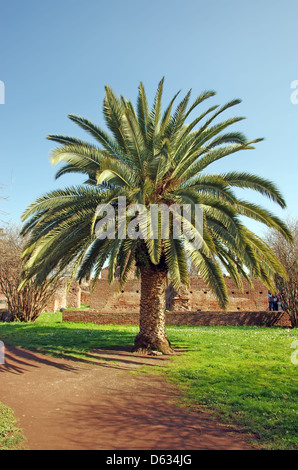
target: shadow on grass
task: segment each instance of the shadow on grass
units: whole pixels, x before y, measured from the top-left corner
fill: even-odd
[[[122,331],[116,328],[111,325],[111,329],[98,329],[90,328],[85,324],[81,327],[76,325],[66,326],[62,324],[58,323],[52,326],[35,323],[27,324],[23,324],[19,323],[15,324],[10,324],[0,325],[0,340],[13,346],[22,347],[28,349],[39,349],[50,348],[58,353],[64,349],[71,349],[80,352],[94,348],[123,346],[128,347],[133,345],[136,333],[133,331]]]
[[[11,346],[6,346],[5,351],[5,364],[0,365],[0,374],[6,372],[18,374],[24,373],[29,368],[37,368],[42,366],[40,365],[45,365],[55,367],[64,370],[71,371],[76,369],[67,364],[59,363],[46,357],[47,356],[42,357],[37,355],[32,351],[26,350]]]
[[[29,350],[13,346],[7,346],[5,353],[5,364],[0,366],[0,373],[8,373],[21,374],[27,371],[31,368],[39,368],[44,366],[48,366],[74,373],[78,372],[78,366],[82,364],[94,366],[104,367],[112,369],[128,370],[132,371],[147,366],[159,368],[163,366],[165,361],[169,360],[172,356],[151,356],[135,354],[131,352],[131,347],[119,347],[119,346],[100,349],[82,353],[65,351],[57,353],[57,349],[53,350],[48,346],[41,351]]]
[[[107,325],[99,328],[85,324],[70,324],[66,325],[58,322],[52,325],[36,323],[29,324],[0,324],[0,339],[5,343],[6,353],[6,361],[5,366],[0,367],[0,372],[7,372],[22,373],[26,367],[39,367],[43,364],[68,370],[75,370],[74,363],[88,364],[97,366],[133,370],[146,366],[162,367],[165,361],[169,360],[170,356],[151,356],[138,354],[132,352],[135,337],[137,333],[137,327],[124,327],[113,325]],[[60,361],[51,360],[50,357],[59,359]],[[61,360],[66,361],[62,365]]]

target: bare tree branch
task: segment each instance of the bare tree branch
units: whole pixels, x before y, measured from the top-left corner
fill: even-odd
[[[36,284],[34,278],[29,281],[22,289],[19,289],[24,263],[21,257],[22,251],[24,244],[24,240],[19,234],[19,229],[14,227],[10,227],[2,230],[0,234],[0,287],[7,300],[8,309],[13,318],[23,322],[35,321],[44,310],[48,302],[56,290],[59,279],[51,283],[49,278],[40,285]]]
[[[293,327],[298,327],[298,220],[292,220],[287,223],[293,235],[293,243],[289,242],[276,231],[273,230],[268,233],[265,240],[275,253],[287,271],[288,279],[286,279],[278,274],[275,277],[275,283],[281,299],[282,307],[288,314]]]

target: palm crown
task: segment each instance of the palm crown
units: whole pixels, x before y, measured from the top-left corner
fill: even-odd
[[[284,270],[273,253],[263,241],[243,224],[241,216],[246,216],[276,229],[287,238],[291,238],[288,228],[281,220],[264,208],[236,197],[233,187],[253,189],[285,208],[285,201],[273,183],[255,175],[244,172],[228,172],[224,174],[212,174],[205,171],[213,162],[242,150],[253,149],[253,145],[263,139],[248,140],[241,132],[226,131],[229,127],[244,118],[234,117],[218,122],[217,118],[228,109],[238,104],[240,100],[234,100],[221,107],[215,105],[208,107],[191,120],[190,115],[205,101],[216,94],[212,91],[205,91],[190,104],[191,91],[174,107],[178,92],[162,113],[162,98],[164,79],[158,85],[153,105],[150,110],[142,82],[139,86],[136,109],[127,99],[118,96],[107,86],[102,111],[110,134],[82,117],[70,115],[69,118],[90,134],[95,140],[94,145],[75,138],[56,135],[47,138],[61,144],[51,152],[52,164],[64,163],[57,173],[57,177],[70,173],[80,173],[86,175],[85,184],[51,192],[36,200],[24,213],[23,234],[31,234],[24,255],[27,259],[25,280],[35,275],[41,281],[55,271],[63,270],[70,262],[74,263],[74,272],[80,280],[91,275],[97,279],[105,263],[109,263],[110,281],[114,279],[118,267],[120,285],[125,284],[129,271],[136,267],[160,266],[166,270],[176,288],[182,283],[188,284],[188,261],[212,288],[224,309],[228,300],[222,267],[226,270],[241,289],[243,278],[257,277],[273,290],[273,273]],[[125,196],[127,207],[136,203],[144,205],[148,209],[153,204],[187,204],[194,208],[200,205],[203,215],[203,227],[200,249],[196,249],[183,234],[175,239],[171,230],[168,239],[146,237],[142,238],[97,238],[94,230],[96,219],[96,209],[99,204],[111,204],[115,209],[117,227],[117,202],[119,196]],[[190,223],[194,234],[196,230],[192,219]]]

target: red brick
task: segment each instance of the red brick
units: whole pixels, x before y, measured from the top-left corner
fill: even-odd
[[[225,325],[231,325],[238,326],[242,325],[253,326],[275,326],[290,327],[290,322],[287,314],[283,312],[237,312],[229,312],[225,313],[221,312],[184,312],[166,312],[166,323],[169,325],[200,325],[204,326]],[[98,324],[138,325],[139,321],[139,315],[134,313],[100,313],[90,310],[67,310],[63,312],[63,321],[76,322],[90,322]]]

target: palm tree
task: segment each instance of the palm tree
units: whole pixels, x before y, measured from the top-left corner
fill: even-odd
[[[21,233],[31,236],[23,255],[27,257],[25,283],[34,275],[39,283],[54,271],[58,273],[72,262],[74,275],[80,280],[91,277],[96,281],[105,263],[109,265],[109,280],[113,283],[117,269],[120,290],[124,286],[130,271],[135,269],[141,280],[140,330],[135,340],[135,349],[146,351],[159,350],[164,353],[173,352],[165,330],[165,291],[168,278],[176,289],[182,284],[189,285],[189,262],[215,293],[222,308],[226,308],[228,297],[222,268],[232,277],[237,287],[242,288],[242,278],[257,277],[274,291],[274,272],[285,271],[270,248],[241,222],[244,215],[276,229],[287,239],[291,239],[291,235],[285,223],[265,209],[237,197],[231,188],[248,188],[258,192],[285,208],[285,201],[273,183],[247,172],[229,172],[222,174],[212,174],[205,171],[213,162],[240,151],[251,149],[260,139],[250,141],[240,132],[226,132],[227,128],[244,118],[236,117],[217,122],[217,118],[228,109],[238,104],[241,100],[234,100],[221,107],[213,105],[198,113],[194,120],[189,115],[216,93],[212,91],[204,91],[190,104],[191,91],[173,108],[179,92],[162,112],[163,78],[158,85],[153,105],[149,108],[143,84],[139,85],[136,110],[129,100],[119,97],[107,86],[103,106],[103,114],[110,134],[83,117],[70,115],[70,119],[90,134],[96,140],[93,144],[71,137],[52,135],[47,138],[60,144],[51,153],[52,164],[64,163],[57,173],[57,178],[68,173],[83,173],[87,179],[83,185],[53,191],[41,197],[28,207],[23,216],[25,224]],[[152,225],[144,236],[131,237],[107,236],[97,236],[95,228],[98,221],[104,218],[95,210],[105,205],[113,208],[115,216],[114,222],[116,230],[120,228],[119,197],[126,201],[126,210],[137,204],[142,205],[148,213],[153,204],[188,206],[193,211],[187,221],[192,236],[200,239],[199,250],[190,237],[181,232],[180,236],[173,236],[174,216],[170,217],[168,238],[162,237],[160,216],[157,237],[152,237]],[[138,212],[127,217],[125,229],[134,220],[135,231],[141,233],[142,218]],[[199,205],[203,219],[203,226],[200,232],[195,225],[193,213]],[[105,219],[107,229],[109,221]]]

